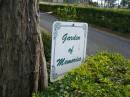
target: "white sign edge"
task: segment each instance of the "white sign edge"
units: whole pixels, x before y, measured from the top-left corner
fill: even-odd
[[[52,59],[53,53],[55,49],[56,48],[52,49],[54,48],[51,48],[51,60],[50,73],[50,81],[53,82],[54,82],[62,78],[63,78],[64,75],[61,76],[55,79],[55,77],[53,80],[52,76],[53,78],[52,73],[54,71],[55,67],[55,65],[53,68],[52,62],[53,64],[52,60],[53,61]],[[86,47],[85,51],[84,56],[83,54],[84,58],[83,61],[85,61],[86,57],[87,46],[87,42],[88,30],[88,23],[80,22],[70,22],[71,23],[81,23],[86,25],[85,30],[86,30],[86,34],[85,38],[86,36],[85,41],[85,49]],[[53,33],[55,30],[54,26],[58,23],[65,22],[67,21],[54,21],[52,26],[53,30],[52,28],[52,43],[51,47],[54,47],[53,38],[55,38],[56,35],[54,34]],[[69,22],[68,22],[68,23],[69,23]]]

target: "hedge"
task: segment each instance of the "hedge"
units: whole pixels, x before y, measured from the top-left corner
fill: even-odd
[[[66,74],[64,78],[60,80],[53,83],[49,83],[49,86],[48,90],[38,94],[38,97],[130,97],[130,61],[126,59],[121,55],[116,53],[100,52],[93,56],[88,57],[84,63],[79,67]]]
[[[56,15],[63,19],[67,20],[66,18],[67,16],[68,20],[73,20],[85,22],[99,26],[108,28],[115,31],[120,32],[126,33],[130,33],[130,10],[124,9],[113,9],[97,8],[87,8],[71,6],[63,5],[51,5],[43,4],[39,4],[41,12],[42,11],[53,11],[55,15]]]

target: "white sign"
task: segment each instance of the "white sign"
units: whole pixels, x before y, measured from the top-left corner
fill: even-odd
[[[62,76],[69,71],[80,65],[85,59],[86,55],[87,35],[88,31],[88,27],[87,23],[69,22],[65,22],[57,21],[53,23],[52,40],[52,45],[51,62],[51,71],[50,78],[51,82],[52,82],[56,80],[61,76]]]

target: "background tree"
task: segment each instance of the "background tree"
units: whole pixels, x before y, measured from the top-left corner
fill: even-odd
[[[128,0],[121,0],[121,4],[124,8],[128,3]]]
[[[130,10],[130,0],[128,2],[128,7]]]
[[[36,0],[0,0],[0,97],[31,97],[32,92],[37,92],[38,88],[38,83],[40,83],[41,89],[43,89],[47,88],[48,83],[47,82],[47,75],[46,64],[44,55],[42,42],[38,27],[38,11],[37,13],[38,7],[38,1]]]

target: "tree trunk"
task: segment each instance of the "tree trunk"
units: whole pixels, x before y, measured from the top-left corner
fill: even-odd
[[[48,88],[47,87],[47,75],[46,64],[44,54],[42,50],[43,48],[41,37],[39,34],[38,27],[38,21],[37,4],[38,6],[37,0],[0,0],[0,97],[31,97],[32,92],[37,92],[39,79],[41,83],[42,81],[42,89]],[[40,75],[43,78],[39,78]],[[41,72],[38,71],[43,71]]]

